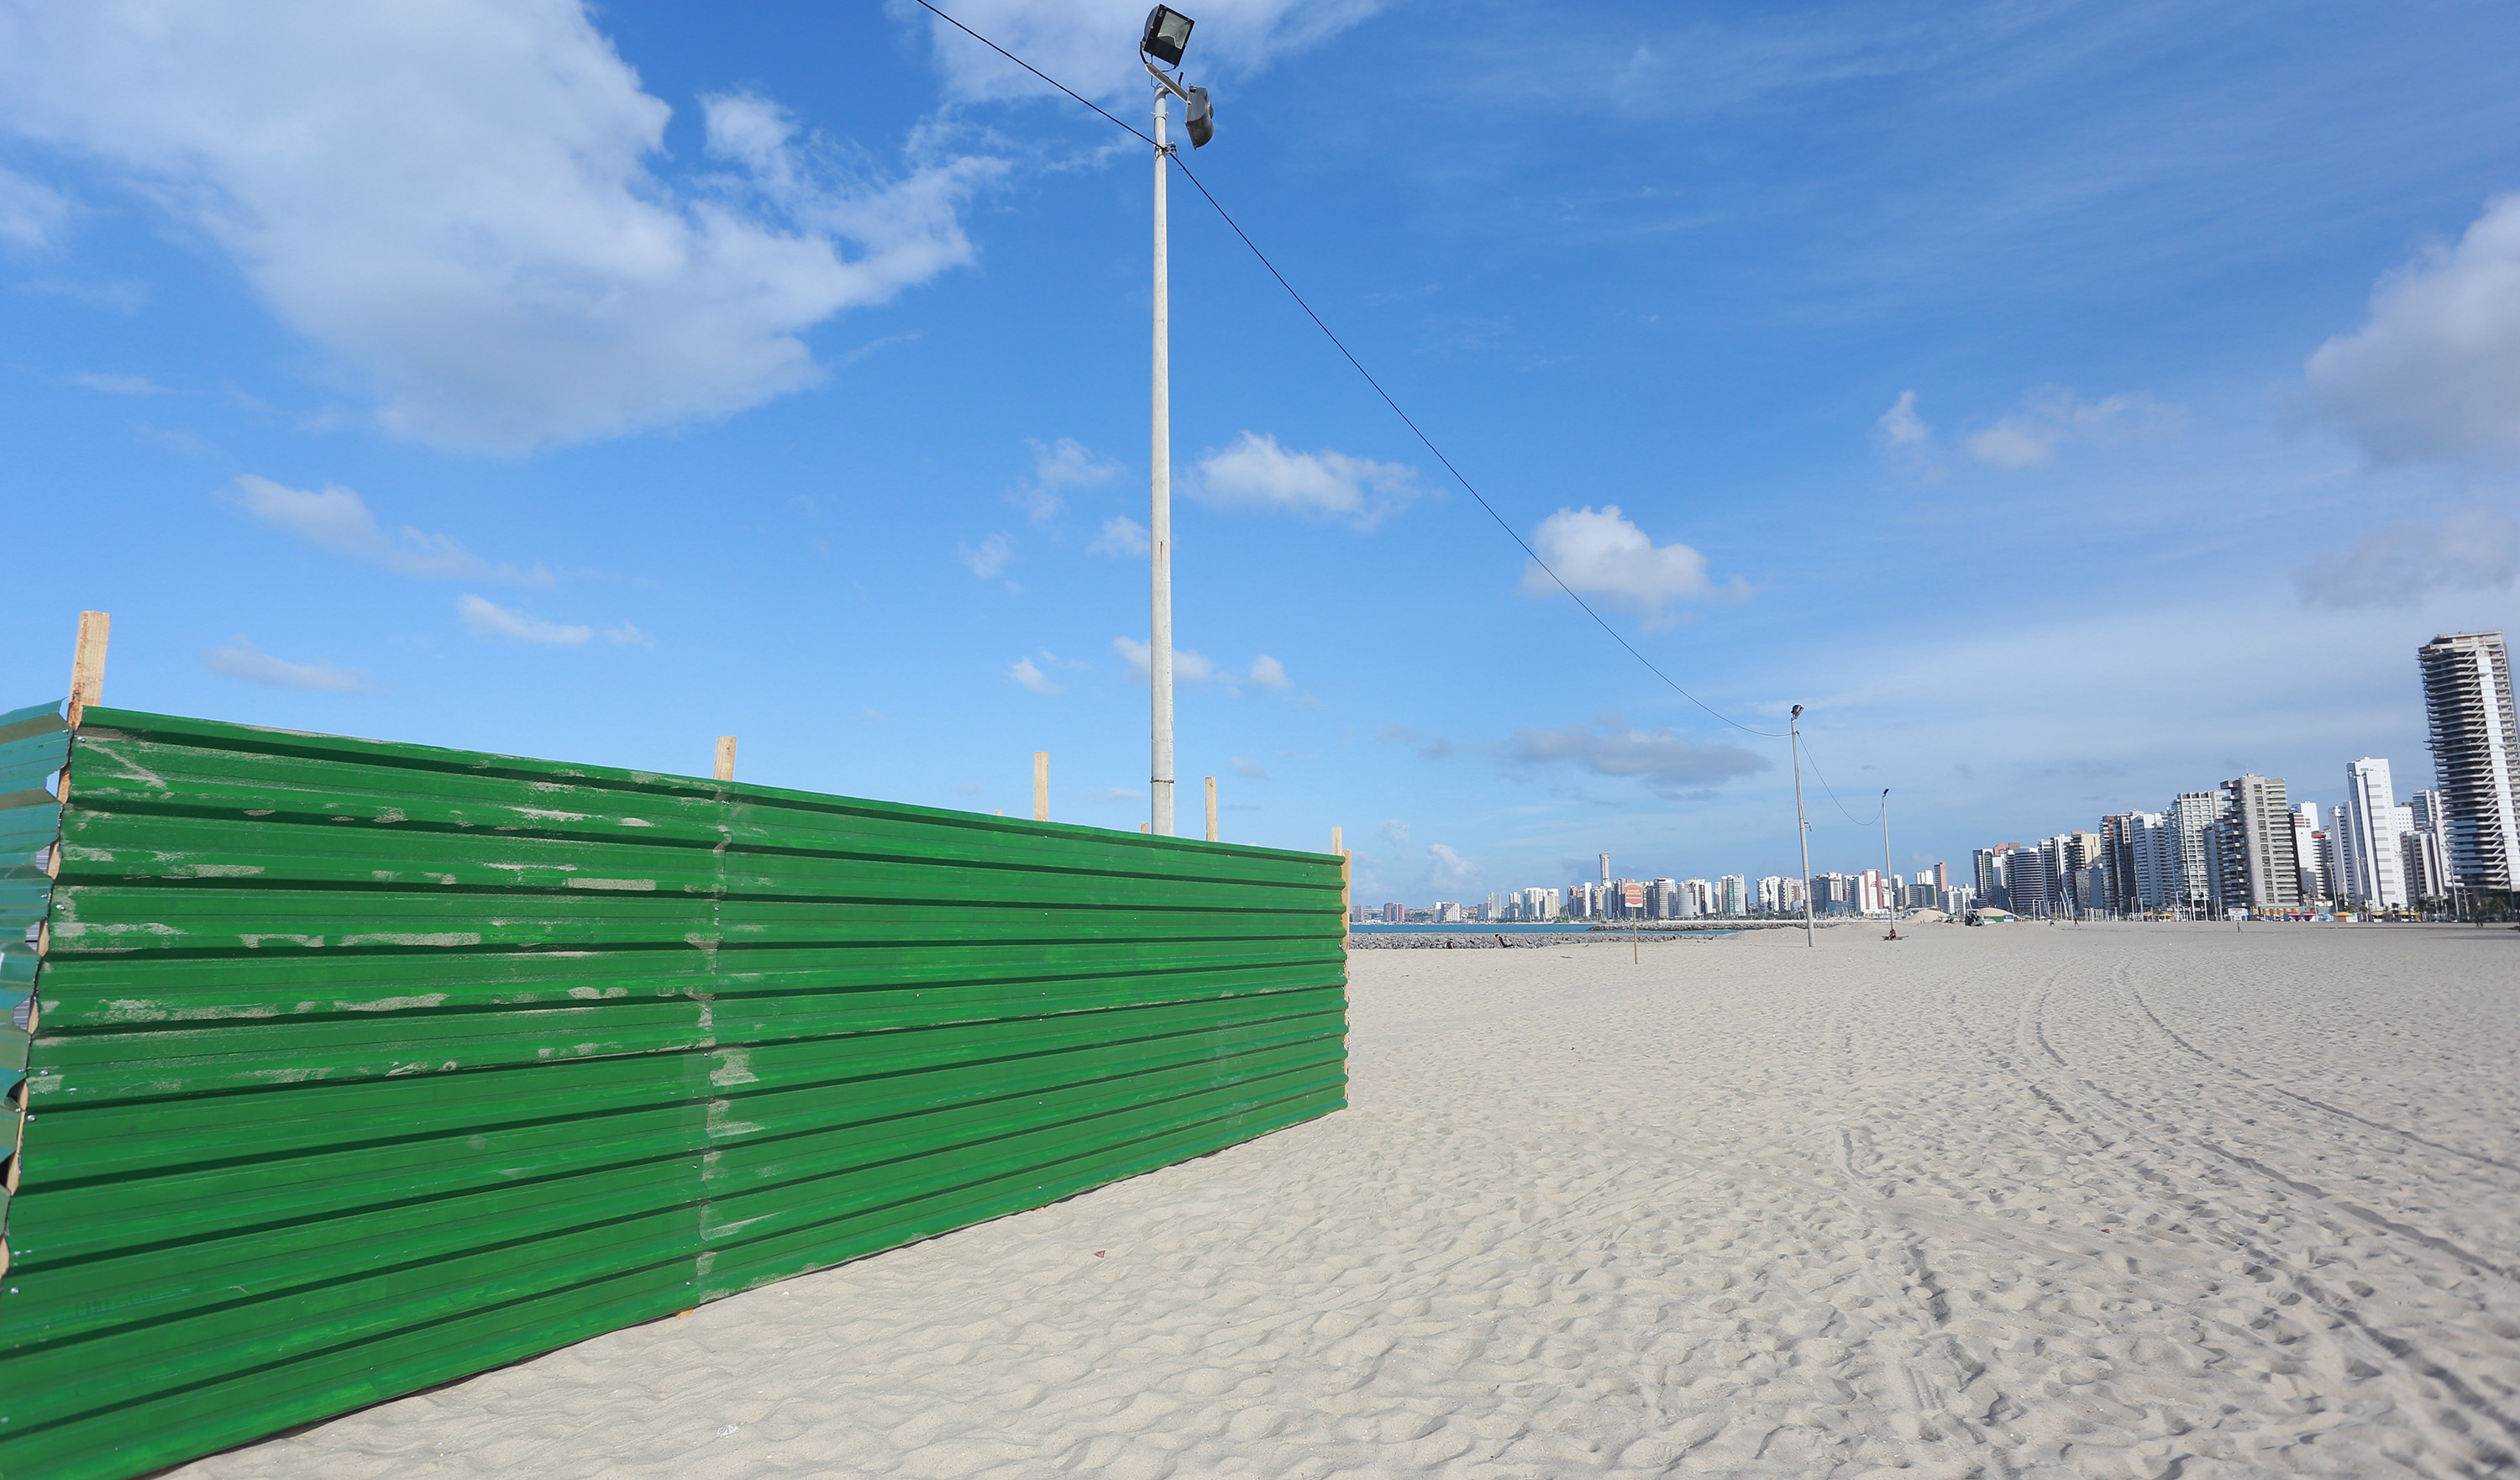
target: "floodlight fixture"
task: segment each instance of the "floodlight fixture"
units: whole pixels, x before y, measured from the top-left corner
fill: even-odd
[[[1141,44],[1142,53],[1171,67],[1180,67],[1194,22],[1191,19],[1165,5],[1157,4],[1147,19]]]
[[[1213,137],[1214,129],[1212,110],[1207,89],[1203,87],[1190,87],[1188,91],[1185,127],[1193,148],[1203,147]]]

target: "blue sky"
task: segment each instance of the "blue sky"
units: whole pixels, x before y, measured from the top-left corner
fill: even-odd
[[[1219,776],[1229,839],[1316,848],[1345,826],[1365,897],[1426,901],[1590,875],[1792,872],[1791,783],[1775,730],[1798,701],[1833,801],[1814,783],[1816,869],[1878,863],[1871,798],[1889,786],[1900,868],[2078,826],[2254,769],[2326,801],[2357,755],[2391,757],[2403,790],[2428,777],[2412,649],[2438,631],[2512,625],[2520,550],[2520,13],[2496,5],[1505,5],[1238,0],[1198,6],[1189,72],[1215,92],[1219,133],[1190,163],[1495,507],[1643,652],[1738,730],[1665,688],[1548,583],[1346,366],[1185,183],[1172,194],[1177,612],[1185,831],[1201,775]],[[52,6],[0,2],[0,452],[15,541],[11,703],[59,694],[79,608],[115,613],[108,701],[145,709],[655,769],[705,772],[715,734],[739,733],[745,780],[984,811],[1026,812],[1032,750],[1052,752],[1056,818],[1133,830],[1146,812],[1145,561],[1149,160],[1137,141],[895,5],[137,3]],[[1134,121],[1136,0],[970,0],[962,18]]]

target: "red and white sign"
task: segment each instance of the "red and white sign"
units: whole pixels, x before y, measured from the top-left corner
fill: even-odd
[[[1644,899],[1643,885],[1639,882],[1629,882],[1624,887],[1624,899],[1625,907],[1630,910],[1638,910],[1642,907]]]

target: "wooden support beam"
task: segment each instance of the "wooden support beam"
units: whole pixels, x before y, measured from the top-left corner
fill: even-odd
[[[78,727],[85,706],[102,703],[102,685],[105,669],[111,621],[110,613],[91,610],[81,612],[79,617],[68,709],[68,724],[73,728]]]
[[[1205,838],[1209,841],[1219,841],[1216,779],[1212,776],[1205,778]]]
[[[720,782],[730,782],[734,779],[739,737],[730,735],[717,737],[714,777]]]
[[[1343,829],[1334,826],[1332,830],[1332,852],[1339,857],[1341,864],[1341,878],[1340,913],[1343,931],[1347,928],[1351,912],[1350,895],[1350,881],[1351,862],[1349,853],[1343,848]]]
[[[1047,751],[1035,751],[1033,758],[1033,815],[1036,822],[1050,821],[1049,781],[1049,756]]]

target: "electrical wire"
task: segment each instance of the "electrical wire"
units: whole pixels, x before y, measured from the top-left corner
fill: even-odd
[[[1783,732],[1768,732],[1738,723],[1696,697],[1652,662],[1575,591],[1495,509],[1352,352],[1176,153],[1166,149],[1167,156],[1281,287],[1376,394],[1495,522],[1593,621],[1650,673],[1695,706],[1732,728],[1766,738],[1787,738]],[[990,40],[925,0],[916,0],[923,8],[1153,148],[1153,139]]]
[[[1835,795],[1819,767],[1809,745],[1808,737],[1802,739],[1802,751],[1805,761],[1811,765],[1815,778],[1819,780],[1824,792],[1841,813],[1853,824],[1860,827],[1870,827],[1878,823],[1881,817],[1880,806],[1886,806],[1886,795],[1877,806],[1875,818],[1868,820],[1856,818]]]

